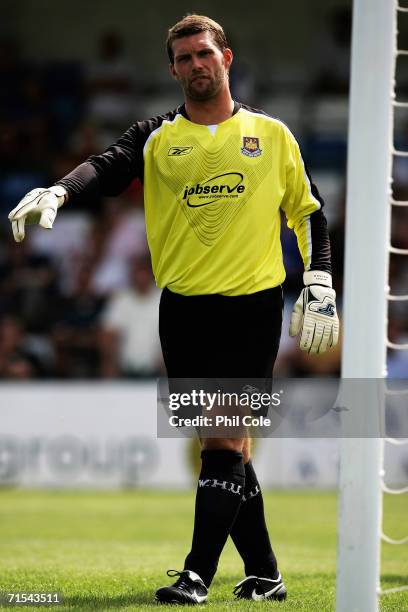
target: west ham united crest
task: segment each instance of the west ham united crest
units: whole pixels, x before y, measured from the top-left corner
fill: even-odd
[[[259,146],[259,138],[253,137],[249,137],[243,136],[243,145],[241,149],[242,154],[251,157],[256,157],[262,154],[262,150]]]

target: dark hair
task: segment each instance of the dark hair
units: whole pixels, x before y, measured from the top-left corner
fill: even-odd
[[[174,40],[203,32],[210,32],[213,38],[214,42],[221,51],[228,47],[227,39],[223,29],[217,22],[206,16],[193,14],[189,14],[169,29],[166,44],[167,51],[171,65],[174,63],[174,55],[172,45]]]

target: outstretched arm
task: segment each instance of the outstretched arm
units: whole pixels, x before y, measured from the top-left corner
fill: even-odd
[[[25,238],[25,225],[37,224],[46,229],[51,229],[54,223],[59,208],[68,201],[72,202],[93,197],[118,195],[128,187],[134,178],[143,178],[143,147],[149,132],[148,122],[135,124],[102,154],[92,156],[85,162],[80,165],[50,188],[38,188],[29,192],[9,214],[14,237],[17,242],[21,242]]]

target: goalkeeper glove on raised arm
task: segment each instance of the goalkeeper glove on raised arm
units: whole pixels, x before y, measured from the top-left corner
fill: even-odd
[[[25,236],[25,224],[30,225],[37,224],[46,229],[51,229],[55,220],[58,208],[62,206],[67,198],[67,191],[60,185],[56,185],[49,188],[37,188],[27,193],[15,208],[10,213],[8,217],[11,222],[14,238],[16,242],[21,242]]]
[[[329,348],[337,344],[339,332],[339,322],[335,302],[336,294],[332,287],[332,279],[330,273],[312,270],[304,272],[303,279],[305,286],[293,308],[290,324],[289,335],[293,337],[300,333],[300,349],[312,353],[323,353]]]

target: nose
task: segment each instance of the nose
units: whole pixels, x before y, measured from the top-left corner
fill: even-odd
[[[195,69],[200,69],[202,66],[202,59],[197,55],[193,54],[192,56],[192,60],[191,62],[193,71]]]

